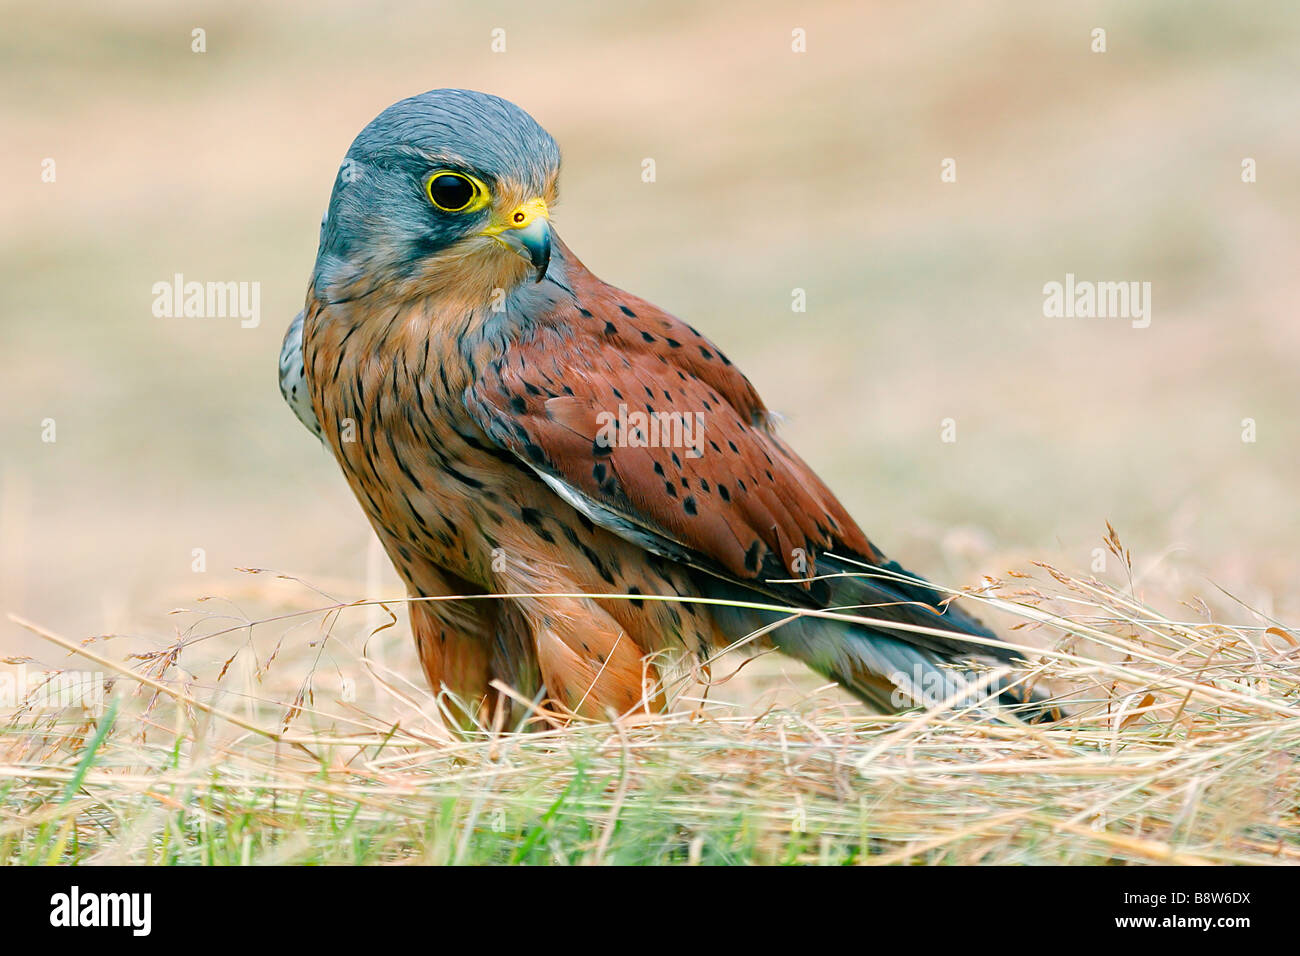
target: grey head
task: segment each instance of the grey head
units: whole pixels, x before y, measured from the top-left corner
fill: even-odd
[[[351,145],[337,175],[322,228],[313,285],[317,294],[329,299],[329,289],[360,281],[365,287],[440,272],[444,282],[454,280],[447,270],[464,267],[480,253],[514,255],[527,261],[534,279],[544,275],[550,251],[549,204],[554,201],[561,154],[553,138],[523,109],[497,96],[468,90],[440,88],[397,102],[383,111],[362,130]],[[513,262],[514,271],[526,276],[530,271]]]

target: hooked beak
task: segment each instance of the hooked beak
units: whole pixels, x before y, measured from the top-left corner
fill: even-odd
[[[539,198],[528,201],[511,212],[503,222],[490,225],[483,233],[495,239],[529,262],[537,282],[542,281],[547,271],[551,253],[551,233],[546,202]]]

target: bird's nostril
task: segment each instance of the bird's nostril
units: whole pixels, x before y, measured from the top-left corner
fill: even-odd
[[[516,211],[513,216],[513,221],[516,223],[522,223],[525,221],[526,217],[525,213],[521,211]]]

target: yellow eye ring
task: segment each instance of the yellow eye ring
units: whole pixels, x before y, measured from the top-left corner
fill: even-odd
[[[444,212],[461,214],[479,211],[490,203],[491,197],[487,187],[478,179],[465,173],[445,169],[433,171],[426,182],[425,189],[426,196],[434,207]]]

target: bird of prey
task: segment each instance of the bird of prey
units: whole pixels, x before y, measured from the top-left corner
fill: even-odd
[[[357,135],[335,179],[303,311],[288,328],[280,363],[281,391],[299,418],[331,451],[408,590],[411,625],[423,669],[434,692],[450,691],[462,721],[518,720],[529,710],[602,719],[663,706],[664,676],[684,662],[705,661],[741,639],[797,658],[879,710],[950,700],[972,686],[952,662],[1011,660],[988,629],[929,584],[884,557],[818,477],[776,433],[772,416],[747,378],[710,339],[652,303],[607,284],[588,271],[551,226],[561,156],[554,140],[529,114],[506,100],[474,91],[442,89],[407,98],[387,108]],[[420,600],[449,595],[510,595],[496,600]],[[1035,701],[1002,685],[991,696]]]

